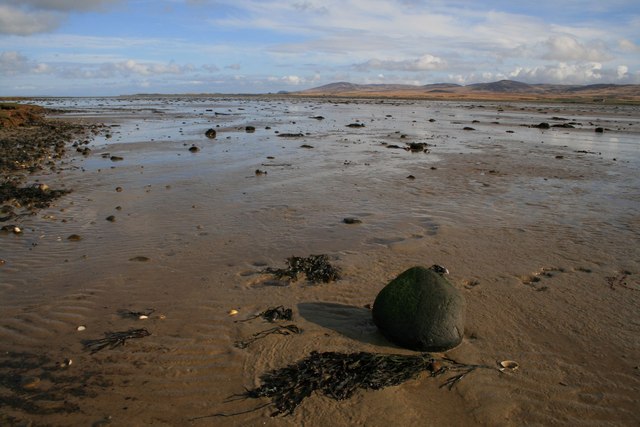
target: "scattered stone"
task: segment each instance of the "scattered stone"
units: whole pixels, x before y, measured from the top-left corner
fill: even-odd
[[[205,132],[205,136],[208,138],[212,139],[216,138],[217,134],[216,129],[215,131],[212,127]]]
[[[256,129],[254,126],[246,126],[245,129],[246,132],[249,133],[254,133]]]
[[[106,217],[106,220],[110,222],[115,222],[116,220],[115,216],[113,215],[109,215],[111,216]]]
[[[537,125],[533,125],[532,127],[542,129],[549,129],[550,127],[549,123],[543,122]]]
[[[81,241],[82,239],[82,237],[80,235],[76,234],[72,234],[67,237],[67,240],[72,241]]]
[[[326,119],[322,116],[314,116],[310,118],[318,120],[323,120]]]
[[[123,161],[124,159],[123,157],[119,156],[112,156],[111,155],[110,160],[114,162],[120,161]]]
[[[311,149],[315,148],[311,145],[307,144],[303,144],[302,146],[301,144],[301,148]]]
[[[409,175],[408,174],[407,179],[414,180],[417,178],[413,175]]]
[[[195,153],[199,151],[199,149],[196,145],[192,146],[188,149],[191,153]]]
[[[145,256],[137,256],[129,259],[129,261],[138,262],[147,262],[151,259]]]
[[[353,123],[346,125],[347,127],[354,128],[361,128],[365,127],[365,124],[363,123]]]
[[[389,340],[401,346],[418,351],[445,351],[458,345],[462,340],[464,329],[464,298],[452,284],[442,275],[432,270],[421,267],[414,267],[402,273],[383,288],[375,299],[372,312],[374,323]]]
[[[304,134],[302,133],[280,133],[279,132],[278,137],[289,138],[293,138],[304,137]]]
[[[475,131],[476,129],[472,127],[464,127],[463,130],[468,131]]]
[[[256,169],[255,171],[255,175],[258,176],[267,175],[268,173],[267,171],[263,171],[259,169]]]
[[[596,127],[595,130],[596,133],[602,133],[604,132],[604,128],[602,127]]]
[[[115,191],[118,192],[122,192],[123,190],[123,188],[119,186],[117,187],[116,187]]]
[[[359,219],[351,217],[346,217],[348,218],[344,218],[343,221],[346,224],[360,224],[363,222]]]

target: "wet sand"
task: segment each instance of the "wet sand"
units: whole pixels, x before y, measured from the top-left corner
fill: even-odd
[[[66,111],[61,118],[86,123],[104,123],[111,130],[92,139],[90,156],[71,152],[57,172],[31,178],[73,191],[34,216],[20,218],[23,234],[0,234],[0,378],[0,425],[31,421],[36,425],[231,425],[441,425],[638,425],[640,392],[640,173],[640,109],[630,106],[404,101],[340,101],[168,97],[42,100],[40,104]],[[509,358],[521,366],[513,374],[478,369],[450,390],[439,387],[446,378],[423,375],[399,386],[363,392],[344,402],[313,394],[289,417],[271,419],[269,407],[237,416],[191,420],[208,414],[242,412],[267,403],[266,399],[227,401],[230,396],[259,385],[262,373],[296,362],[314,351],[410,353],[386,341],[376,330],[367,307],[388,281],[412,265],[446,265],[452,282],[468,301],[465,340],[446,355],[462,362],[492,365]],[[300,280],[285,286],[262,272],[266,266],[284,267],[286,257],[325,253],[342,272],[341,281],[315,285]],[[278,305],[292,308],[300,334],[269,336],[241,350],[233,343],[274,326],[261,320],[234,322]],[[81,341],[132,328],[146,328],[152,335],[91,354],[84,350]],[[428,142],[429,154],[390,147],[410,142]],[[532,128],[540,123],[575,123],[573,128]],[[154,309],[147,320],[125,315]],[[218,130],[215,140],[204,137],[209,127]],[[302,137],[282,138],[278,133],[303,133]],[[345,217],[359,218],[361,224],[344,224]],[[363,128],[346,127],[359,121]]]

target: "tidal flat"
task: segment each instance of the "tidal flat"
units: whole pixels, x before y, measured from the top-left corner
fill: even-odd
[[[244,425],[290,426],[483,425],[639,425],[640,393],[640,107],[629,105],[289,98],[283,97],[142,96],[111,98],[43,98],[28,101],[52,110],[48,117],[101,130],[86,138],[71,138],[55,169],[32,172],[27,182],[70,191],[47,207],[0,223],[20,228],[20,233],[0,232],[0,425]],[[360,352],[416,354],[387,342],[372,323],[370,306],[379,290],[409,266],[445,265],[449,279],[467,299],[464,341],[445,355],[462,363],[498,366],[501,361],[517,361],[516,371],[477,370],[450,389],[440,387],[446,378],[425,375],[382,390],[363,390],[342,401],[312,393],[290,416],[272,417],[268,399],[228,399],[260,385],[261,374],[302,360],[313,352]],[[268,269],[283,267],[288,258],[322,254],[340,270],[339,279],[321,283],[275,278]],[[243,347],[234,344],[274,327],[262,318],[241,321],[278,305],[291,309],[296,333],[274,333]],[[126,344],[88,352],[85,342],[130,330]]]

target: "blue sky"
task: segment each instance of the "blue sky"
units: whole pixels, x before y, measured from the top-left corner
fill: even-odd
[[[535,2],[450,0],[33,0],[0,0],[0,96],[29,95],[111,95],[141,93],[259,93],[299,90],[333,82],[426,84],[444,82],[464,84],[510,79],[531,83],[591,84],[596,83],[640,83],[640,3],[636,0],[539,0]]]

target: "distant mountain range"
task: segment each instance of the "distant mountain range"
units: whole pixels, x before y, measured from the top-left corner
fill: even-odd
[[[530,84],[509,80],[503,80],[495,82],[472,84],[464,86],[450,83],[439,83],[420,86],[397,84],[371,84],[363,85],[344,82],[338,82],[294,93],[291,95],[308,96],[407,98],[439,99],[498,100],[545,100],[595,102],[640,102],[640,85],[626,85],[604,84],[581,85]]]

